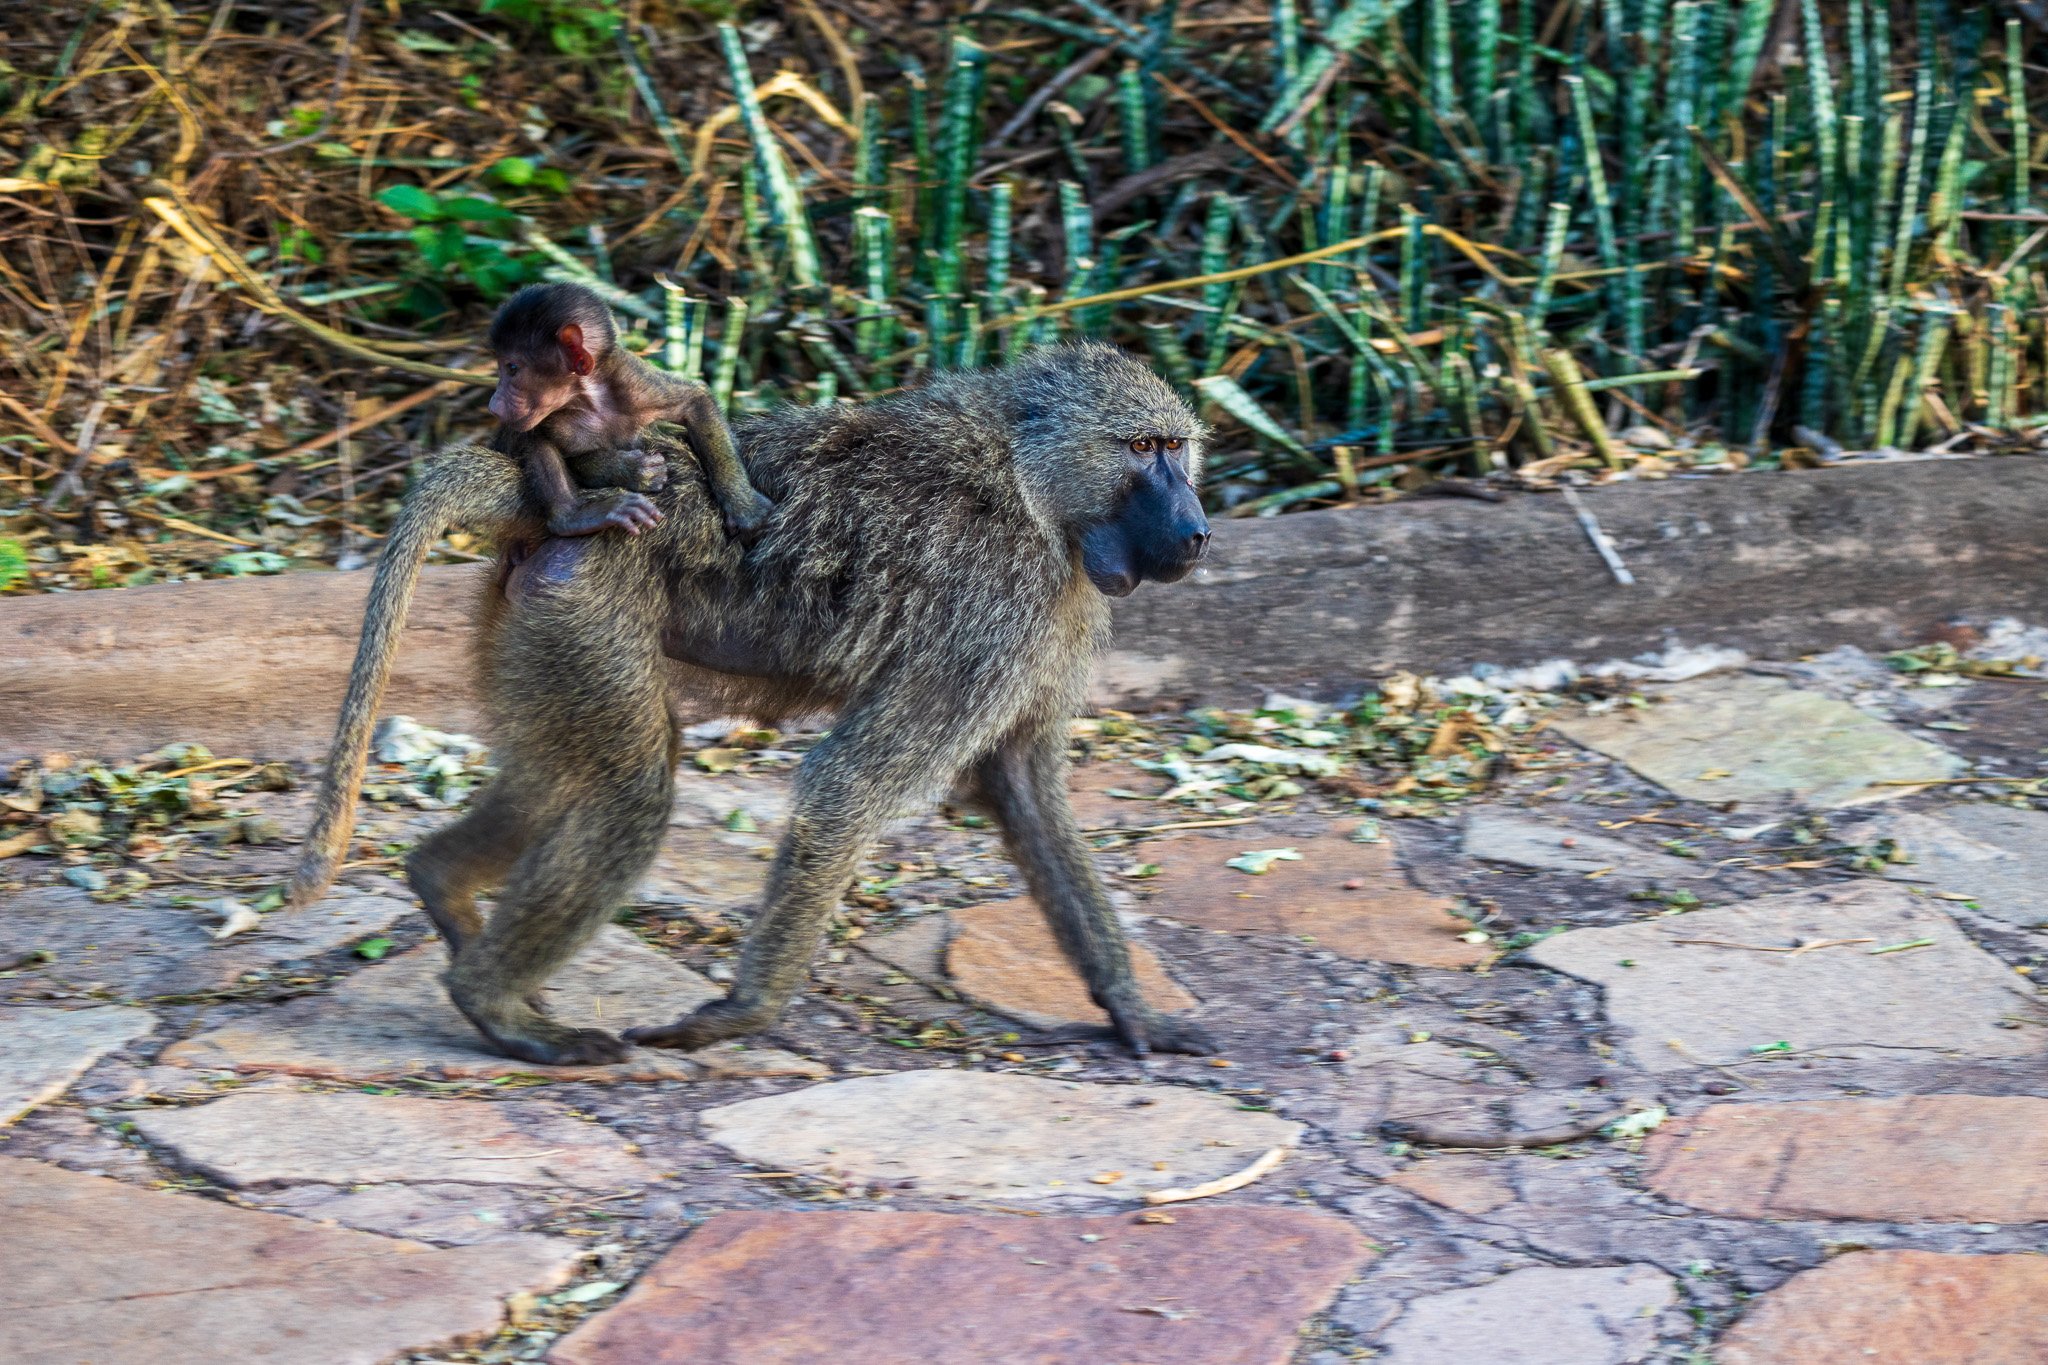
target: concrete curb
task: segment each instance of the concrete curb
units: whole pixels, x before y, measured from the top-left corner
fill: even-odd
[[[1097,672],[1096,700],[1109,705],[1164,699],[1243,702],[1272,687],[1338,694],[1394,669],[1461,670],[1475,663],[1625,657],[1680,641],[1785,656],[1851,643],[1880,648],[1918,642],[1948,618],[2006,615],[2048,620],[2048,460],[2017,458],[1856,466],[1781,474],[1617,485],[1583,495],[1637,580],[1632,588],[1616,584],[1560,498],[1524,495],[1500,504],[1433,500],[1218,524],[1209,564],[1186,584],[1145,588],[1116,606],[1116,644]],[[354,648],[369,573],[303,575],[6,599],[0,614],[0,761],[58,748],[121,758],[174,740],[198,740],[222,754],[302,759],[323,753]],[[478,721],[468,680],[468,610],[483,581],[481,565],[429,569],[414,605],[387,708],[439,725],[473,727]]]

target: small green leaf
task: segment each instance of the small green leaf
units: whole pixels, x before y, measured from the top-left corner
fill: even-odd
[[[268,551],[245,551],[228,554],[215,561],[213,567],[215,571],[226,576],[244,576],[282,573],[288,566],[288,561],[284,556]]]
[[[370,961],[377,961],[385,957],[394,945],[392,940],[387,937],[380,936],[366,940],[355,947],[354,951],[357,956]]]
[[[10,538],[0,537],[0,591],[26,579],[28,574],[28,562],[25,548],[20,541]]]
[[[524,186],[530,184],[535,178],[537,171],[536,163],[528,157],[506,157],[493,164],[489,171],[490,176],[503,184],[511,186]]]
[[[444,217],[442,203],[436,196],[417,186],[402,184],[388,187],[376,195],[377,201],[385,207],[405,217],[424,222],[439,220]]]
[[[1273,849],[1249,851],[1227,861],[1226,866],[1253,875],[1262,875],[1268,872],[1275,863],[1281,861],[1302,861],[1304,856],[1292,848]]]
[[[490,200],[472,196],[461,196],[440,201],[439,206],[442,215],[451,220],[467,222],[489,222],[518,221],[521,215]]]

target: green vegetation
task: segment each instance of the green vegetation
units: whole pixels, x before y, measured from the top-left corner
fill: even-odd
[[[75,3],[24,19],[0,115],[0,175],[32,186],[0,202],[0,380],[44,426],[0,410],[0,461],[24,493],[78,516],[95,500],[141,510],[148,534],[178,543],[178,519],[290,557],[329,554],[340,521],[374,529],[412,456],[453,432],[415,405],[411,427],[365,426],[377,474],[351,491],[307,440],[337,422],[336,402],[479,364],[478,330],[492,303],[526,279],[577,277],[603,290],[655,359],[703,377],[734,408],[854,399],[1066,336],[1102,336],[1146,352],[1220,427],[1209,496],[1238,515],[1391,495],[1445,472],[1546,484],[1574,467],[1595,478],[1812,462],[1879,448],[2031,449],[2048,358],[2047,235],[2025,86],[2045,55],[2017,6],[1679,0],[1504,4],[1499,0],[1199,0],[952,8],[948,24],[870,18],[812,0],[774,7],[488,0],[466,6],[295,4],[203,15]],[[59,487],[91,404],[112,395],[94,431],[126,460],[85,460],[72,487]],[[252,419],[247,435],[198,434],[203,384]],[[60,537],[1,517],[42,579]],[[326,519],[313,527],[262,520],[260,504],[281,491]],[[176,321],[197,302],[214,333],[203,341]]]

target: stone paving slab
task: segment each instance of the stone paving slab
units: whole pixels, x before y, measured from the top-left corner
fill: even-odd
[[[299,1185],[246,1193],[241,1200],[244,1205],[389,1236],[448,1246],[465,1246],[522,1235],[519,1227],[549,1206],[520,1187],[430,1183],[426,1184],[387,1184],[345,1188],[329,1185]]]
[[[54,954],[55,961],[0,985],[14,999],[54,979],[74,991],[101,990],[136,998],[215,991],[238,981],[246,973],[312,957],[375,935],[415,909],[409,902],[385,896],[338,894],[301,910],[277,910],[262,916],[260,927],[220,941],[211,937],[221,918],[209,909],[173,905],[161,894],[101,904],[70,887],[40,887],[0,897],[0,960],[39,950]]]
[[[1499,810],[1480,808],[1467,817],[1462,842],[1463,852],[1470,857],[1534,869],[1576,874],[1610,876],[1617,881],[1681,882],[1710,876],[1712,871],[1699,863],[1666,853],[1642,849],[1619,838],[1582,832],[1573,828]]]
[[[1386,1179],[1385,1183],[1409,1192],[1442,1207],[1474,1217],[1485,1215],[1514,1201],[1516,1194],[1503,1162],[1483,1157],[1438,1156],[1409,1165]]]
[[[241,1092],[201,1106],[136,1114],[133,1121],[146,1139],[173,1152],[182,1164],[234,1189],[308,1183],[356,1184],[427,1182],[616,1190],[638,1188],[661,1178],[657,1168],[627,1151],[625,1141],[603,1125],[577,1120],[550,1105],[273,1089]]]
[[[1723,674],[1668,688],[1661,702],[1646,709],[1620,708],[1595,716],[1562,718],[1556,728],[1570,739],[1619,761],[1681,798],[1717,804],[1731,802],[1772,806],[1792,804],[1826,808],[1862,805],[1903,795],[1915,788],[1875,783],[1956,776],[1965,769],[1959,757],[1832,697],[1795,688],[1781,678]]]
[[[580,1247],[530,1235],[452,1251],[235,1207],[211,1199],[151,1190],[26,1160],[0,1157],[0,1280],[8,1289],[5,1356],[23,1362],[146,1362],[155,1365],[376,1365],[403,1351],[453,1347],[491,1335],[503,1320],[503,1298],[515,1292],[544,1292],[563,1284],[580,1256]]]
[[[1715,1105],[1694,1116],[1668,1122],[1650,1138],[1648,1184],[1659,1193],[1696,1208],[1746,1218],[1808,1218],[1989,1223],[2048,1222],[2048,1098],[1948,1095]]]
[[[357,972],[324,995],[298,1000],[243,1018],[166,1049],[162,1060],[196,1068],[279,1072],[333,1080],[389,1080],[416,1073],[471,1080],[541,1073],[553,1078],[625,1081],[682,1080],[743,1076],[820,1076],[825,1068],[778,1049],[718,1046],[690,1054],[639,1048],[622,1063],[607,1066],[542,1068],[495,1054],[449,1001],[440,980],[448,959],[441,944],[428,944]],[[551,1013],[566,1024],[619,1030],[631,1025],[672,1019],[721,994],[710,982],[649,948],[618,926],[607,926],[586,950],[551,982],[544,993]]]
[[[1042,913],[1029,897],[947,911],[953,930],[945,952],[945,967],[950,981],[968,998],[1034,1027],[1053,1027],[1070,1022],[1105,1023],[1108,1015],[1093,1004],[1084,982],[1060,952]],[[1156,1008],[1171,1013],[1195,1009],[1198,1001],[1168,975],[1155,954],[1141,942],[1130,944],[1133,969],[1144,998]]]
[[[1886,836],[1900,841],[1914,861],[1889,866],[1887,877],[1973,898],[1979,914],[2023,928],[2048,927],[2048,812],[1986,804],[1960,804],[1928,812],[1887,815],[1847,835],[1862,843]]]
[[[1391,1365],[1623,1365],[1642,1360],[1655,1348],[1658,1335],[1656,1315],[1676,1301],[1672,1277],[1652,1267],[1636,1265],[1586,1268],[1533,1267],[1512,1272],[1488,1284],[1436,1294],[1416,1300],[1382,1335],[1377,1360]]]
[[[2048,1048],[2048,1029],[2000,1027],[2003,1021],[2038,1017],[2039,1003],[2008,968],[1970,942],[1936,903],[1893,885],[1869,884],[1792,893],[1621,926],[1577,930],[1546,939],[1528,950],[1534,962],[1598,984],[1604,989],[1606,1011],[1634,1061],[1653,1073],[1745,1060],[1755,1048],[1786,1041],[1796,1051],[1822,1050],[1833,1056],[1945,1054],[1988,1059],[2036,1055]],[[1932,938],[1931,946],[1876,955],[1871,949]],[[1801,952],[1778,951],[1808,942],[1870,940]]]
[[[1295,1351],[1298,1329],[1372,1253],[1363,1237],[1339,1218],[1306,1210],[1226,1207],[1178,1210],[1171,1225],[1140,1225],[1130,1216],[1020,1218],[996,1215],[872,1212],[727,1212],[716,1215],[648,1271],[620,1304],[565,1338],[549,1357],[560,1365],[899,1365],[914,1361],[973,1362],[977,1365],[1073,1365],[1074,1361],[1157,1362],[1178,1365],[1284,1365]]]
[[[130,1007],[116,1006],[73,1010],[46,1008],[0,1008],[0,1127],[62,1093],[102,1056],[152,1031],[156,1021],[150,1012]]]
[[[1473,966],[1489,955],[1488,945],[1459,939],[1472,925],[1452,915],[1453,900],[1415,888],[1402,870],[1391,838],[1361,844],[1341,833],[1292,839],[1248,826],[1236,839],[1190,838],[1163,840],[1146,846],[1162,870],[1142,885],[1151,893],[1142,907],[1147,913],[1225,933],[1276,935],[1312,941],[1313,945],[1354,959],[1446,968]],[[1225,865],[1243,852],[1288,847],[1301,855],[1299,860],[1275,860],[1264,874],[1251,875]]]
[[[1756,1301],[1712,1349],[1716,1365],[2006,1365],[2037,1365],[2048,1358],[2048,1256],[2015,1254],[1974,1256],[1900,1250],[1854,1252],[1798,1275]]]
[[[1096,762],[1074,768],[1069,780],[1069,797],[1078,822],[1085,829],[1119,829],[1167,822],[1175,819],[1182,808],[1158,803],[1155,798],[1170,788],[1168,780],[1123,762]]]
[[[700,1115],[704,1135],[745,1159],[768,1167],[820,1173],[851,1183],[911,1183],[922,1195],[980,1197],[1012,1201],[1070,1198],[1133,1200],[1150,1190],[1195,1184],[1242,1170],[1270,1148],[1296,1146],[1304,1126],[1239,1108],[1235,1100],[1178,1087],[1109,1085],[965,1070],[918,1070],[855,1078],[710,1109]]]

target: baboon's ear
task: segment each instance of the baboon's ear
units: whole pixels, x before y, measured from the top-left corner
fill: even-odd
[[[585,346],[582,328],[576,323],[566,323],[557,331],[557,338],[562,347],[564,363],[571,372],[579,376],[588,376],[594,370],[594,360],[589,351]]]

